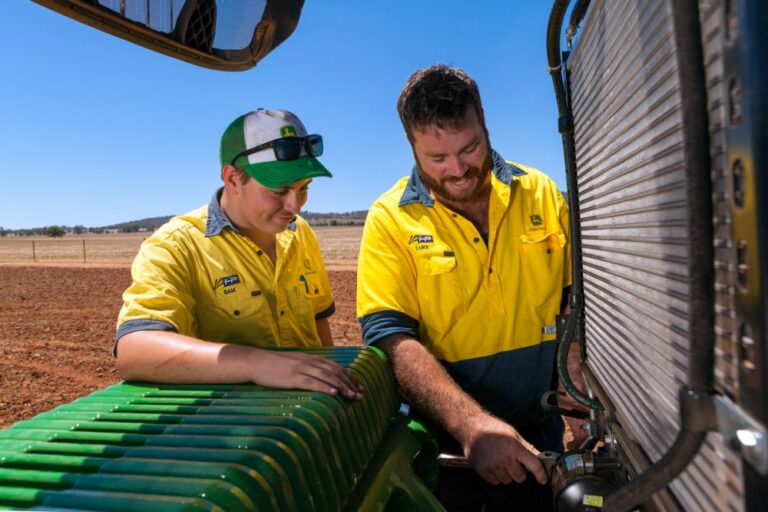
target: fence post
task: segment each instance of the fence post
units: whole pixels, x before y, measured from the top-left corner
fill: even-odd
[[[83,261],[85,264],[86,260],[86,246],[85,239],[82,240],[83,256]]]
[[[35,242],[33,239],[32,243],[33,257],[33,262],[36,262],[36,253],[35,246]]]

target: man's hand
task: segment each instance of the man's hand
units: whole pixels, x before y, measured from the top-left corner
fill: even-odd
[[[249,356],[249,361],[253,370],[251,379],[254,383],[265,386],[279,388],[291,388],[323,392],[332,395],[341,395],[349,399],[356,400],[362,397],[363,388],[351,375],[347,370],[337,363],[320,356],[298,352],[284,352],[264,350],[254,350]]]
[[[510,425],[488,414],[484,414],[471,422],[466,441],[462,443],[465,456],[480,476],[492,484],[508,484],[513,482],[522,483],[526,477],[526,471],[530,472],[540,484],[546,484],[547,476],[544,466],[538,458],[539,451],[529,443]]]
[[[565,440],[565,451],[578,450],[589,435],[588,432],[582,426],[586,420],[567,416],[562,416],[571,434],[566,433]]]
[[[567,365],[568,373],[573,383],[579,391],[586,394],[586,385],[582,376],[581,369],[580,350],[578,344],[574,342],[571,346],[568,354]],[[589,434],[586,430],[581,427],[585,420],[564,416],[563,417],[573,435],[570,439],[566,438],[565,450],[576,450],[587,438]],[[565,409],[570,409],[589,413],[589,409],[575,400],[567,392],[560,381],[557,396],[558,406]]]
[[[539,451],[524,439],[513,427],[484,411],[471,397],[461,390],[429,351],[416,340],[407,336],[396,334],[382,340],[379,345],[393,361],[393,367],[402,393],[416,407],[442,425],[449,434],[459,441],[463,448],[464,455],[479,475],[492,484],[519,482],[525,481],[527,471],[531,472],[540,484],[547,483],[546,471],[537,456]]]

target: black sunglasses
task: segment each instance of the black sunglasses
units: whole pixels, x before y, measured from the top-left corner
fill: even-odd
[[[323,150],[323,140],[321,135],[317,134],[311,134],[304,137],[292,137],[276,139],[246,150],[236,155],[229,164],[234,166],[235,162],[240,158],[263,150],[267,148],[272,148],[274,152],[276,159],[280,161],[286,161],[298,159],[301,155],[301,150],[304,149],[307,155],[314,157],[322,156]]]

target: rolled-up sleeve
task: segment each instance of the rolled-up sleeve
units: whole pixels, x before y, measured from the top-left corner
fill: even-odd
[[[357,302],[357,316],[363,331],[363,341],[367,344],[375,343],[385,337],[393,334],[402,333],[418,338],[419,303],[416,293],[416,271],[411,257],[402,241],[403,238],[390,214],[377,203],[370,210],[364,227],[358,263]]]
[[[186,265],[184,249],[172,240],[149,238],[142,245],[131,267],[132,283],[123,294],[123,304],[118,317],[115,343],[124,335],[139,330],[165,330],[195,336],[197,328],[194,315],[195,300],[189,289],[190,276]]]

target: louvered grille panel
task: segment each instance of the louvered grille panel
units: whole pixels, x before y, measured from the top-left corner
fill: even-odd
[[[688,254],[680,103],[671,15],[665,2],[649,2],[642,7],[606,2],[594,6],[570,64],[570,70],[583,250],[583,267],[586,304],[585,323],[590,365],[650,456],[656,460],[672,442],[678,427],[676,390],[685,377],[688,339]]]
[[[658,460],[672,443],[679,429],[678,389],[686,381],[691,321],[689,286],[690,265],[684,146],[680,92],[671,5],[667,0],[639,2],[593,2],[569,63],[570,93],[574,118],[579,210],[581,217],[585,303],[585,331],[589,365],[615,406],[622,424],[653,461]],[[691,467],[670,486],[685,510],[741,510],[742,492],[739,461],[717,434],[711,434]],[[718,383],[734,394],[730,313],[734,304],[728,279],[718,281],[718,330],[724,334],[719,339]],[[710,113],[719,107],[718,57],[713,49],[717,39],[717,7],[706,1],[702,9],[704,37],[712,43],[707,55]],[[726,222],[716,227],[716,256],[723,269],[717,277],[730,272]],[[725,200],[723,179],[714,171],[715,200]],[[713,158],[722,163],[721,135],[713,133]],[[717,213],[724,207],[715,204]]]

